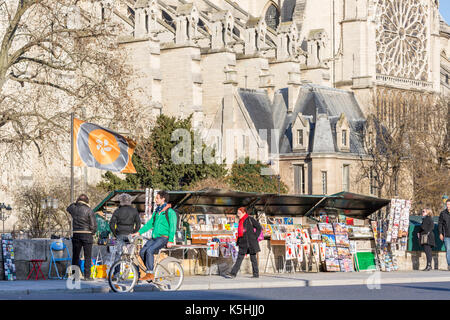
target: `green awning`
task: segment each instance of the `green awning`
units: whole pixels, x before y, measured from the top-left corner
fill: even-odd
[[[263,211],[268,215],[293,216],[299,216],[310,215],[312,209],[333,209],[342,210],[347,216],[360,217],[365,218],[388,204],[390,200],[346,192],[343,192],[329,196],[325,195],[282,195],[265,193],[247,192],[242,192],[230,190],[216,189],[206,189],[198,191],[168,191],[172,207],[176,207],[181,211],[187,213],[220,214],[234,214],[239,207],[253,207],[258,210]],[[118,190],[110,193],[94,210],[96,211],[101,210],[104,206],[113,204],[119,205],[118,195],[125,192],[130,194],[133,198],[133,204],[145,204],[145,191],[139,190]]]

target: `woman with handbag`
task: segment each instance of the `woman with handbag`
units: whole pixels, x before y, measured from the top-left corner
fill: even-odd
[[[228,278],[235,278],[237,273],[246,254],[250,254],[250,259],[252,264],[253,278],[258,278],[259,276],[258,263],[256,255],[260,250],[258,241],[259,241],[262,230],[262,228],[258,221],[248,215],[246,209],[242,207],[238,209],[237,215],[239,219],[237,242],[239,249],[238,256],[236,261],[230,273],[225,276]]]
[[[435,245],[435,239],[433,229],[434,231],[434,222],[432,218],[432,210],[428,208],[424,208],[422,212],[423,220],[419,230],[421,230],[418,234],[421,246],[423,247],[426,255],[427,263],[427,267],[422,271],[429,271],[433,268],[431,267],[432,259],[432,249]]]

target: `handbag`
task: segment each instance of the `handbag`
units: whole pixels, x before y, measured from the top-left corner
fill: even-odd
[[[428,239],[429,233],[425,234],[421,234],[420,237],[420,244],[422,245],[427,244],[429,243]]]
[[[262,229],[261,232],[258,237],[257,240],[259,242],[263,240],[264,240],[264,234]],[[254,233],[256,233],[257,229],[255,228],[251,219],[250,218],[249,216],[250,222],[253,228]]]

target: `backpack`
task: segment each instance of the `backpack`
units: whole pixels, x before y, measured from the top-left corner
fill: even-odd
[[[180,216],[179,212],[173,209],[173,208],[171,209],[175,212],[177,219],[177,221],[175,235],[175,240],[174,238],[175,243],[184,243],[185,241],[185,230],[181,227]],[[168,211],[171,207],[169,203],[167,206],[162,209],[169,225],[170,225],[169,217],[168,215]]]

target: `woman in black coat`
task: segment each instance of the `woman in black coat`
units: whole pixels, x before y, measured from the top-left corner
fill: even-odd
[[[237,216],[240,218],[239,222],[237,243],[236,243],[239,247],[238,257],[231,271],[227,276],[229,278],[235,278],[237,273],[246,254],[250,254],[250,259],[252,264],[253,276],[254,278],[258,278],[259,276],[258,264],[256,255],[260,250],[258,238],[262,231],[262,228],[258,221],[248,215],[245,208],[242,207],[238,209]]]
[[[432,218],[432,210],[427,208],[422,211],[423,220],[420,227],[420,231],[418,235],[420,241],[422,235],[427,235],[428,240],[426,244],[420,244],[423,246],[426,256],[427,262],[427,266],[423,271],[431,271],[432,255],[432,249],[435,245],[435,238],[433,230],[434,230],[434,222]]]

